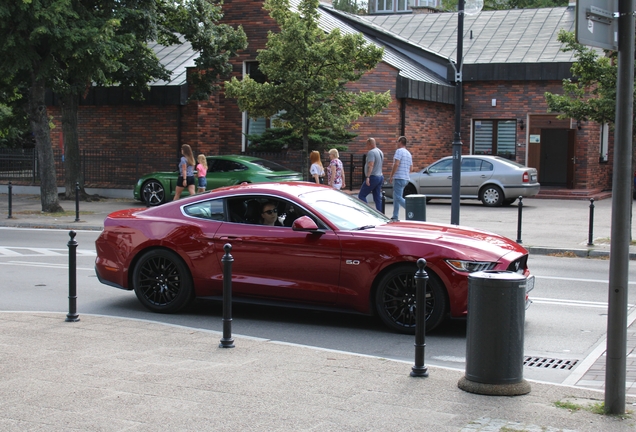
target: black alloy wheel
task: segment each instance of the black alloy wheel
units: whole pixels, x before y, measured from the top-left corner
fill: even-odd
[[[375,298],[376,311],[381,320],[391,329],[401,333],[410,334],[415,334],[417,305],[416,300],[416,285],[415,274],[418,268],[414,265],[402,265],[388,272],[379,282]],[[428,271],[429,277],[426,288],[425,300],[426,314],[426,331],[430,331],[437,327],[444,320],[447,310],[447,299],[445,290],[437,277]]]
[[[157,249],[145,252],[140,258],[134,268],[133,275],[133,286],[135,293],[142,304],[151,311],[162,313],[172,313],[177,312],[189,304],[194,297],[193,283],[189,270],[178,255],[168,250]]]
[[[504,195],[502,189],[495,185],[486,185],[480,192],[480,199],[485,206],[493,207],[497,207],[502,205],[504,201]]]
[[[142,197],[144,202],[149,206],[157,206],[165,202],[166,198],[166,193],[164,188],[162,184],[157,180],[152,179],[144,183],[142,187]]]

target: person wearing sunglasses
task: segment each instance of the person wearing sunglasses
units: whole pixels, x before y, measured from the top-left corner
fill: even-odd
[[[277,208],[275,204],[271,202],[265,202],[262,206],[261,212],[262,224],[272,226],[283,226],[278,219],[278,212]]]

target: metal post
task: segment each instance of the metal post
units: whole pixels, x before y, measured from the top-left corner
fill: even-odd
[[[588,237],[588,241],[587,245],[589,246],[593,246],[594,245],[593,240],[593,235],[594,213],[594,198],[590,198],[589,215],[589,222]]]
[[[76,182],[75,193],[75,201],[76,215],[75,222],[79,222],[80,221],[79,212],[79,193],[80,191],[79,182]]]
[[[353,189],[353,175],[355,167],[354,166],[354,156],[352,152],[350,155],[350,160],[349,179],[348,183],[349,185],[349,190],[352,191]],[[364,173],[364,169],[363,167],[363,171]]]
[[[459,225],[460,221],[460,200],[461,178],[461,156],[462,152],[461,129],[462,84],[463,40],[464,14],[464,0],[458,0],[458,18],[457,41],[457,58],[455,74],[455,127],[454,138],[452,144],[452,156],[453,160],[452,167],[452,179],[451,224]]]
[[[10,181],[8,184],[8,219],[9,219],[13,218],[12,213],[12,184]]]
[[[426,259],[420,258],[417,262],[418,270],[415,275],[416,287],[416,318],[415,349],[415,363],[410,374],[413,377],[428,377],[427,367],[425,365],[425,336],[426,314],[426,303],[425,299],[427,282],[429,278],[427,273],[424,269],[426,266]]]
[[[384,190],[381,191],[382,196],[382,200],[381,205],[382,213],[385,214],[386,214],[386,195]],[[395,206],[395,203],[394,204]]]
[[[632,204],[631,192],[633,177],[632,167],[633,113],[634,61],[634,0],[618,0],[618,46],[617,85],[615,133],[613,164],[613,193],[611,223],[611,234],[608,297],[608,316],[604,407],[607,414],[624,414],[626,398],[626,350],[629,264],[629,249],[631,225],[630,215]]]
[[[518,211],[517,237],[516,242],[520,244],[522,244],[521,234],[522,228],[522,213],[523,209],[522,196],[519,196]]]
[[[225,348],[233,348],[235,347],[231,332],[232,314],[232,263],[234,260],[230,253],[232,248],[231,244],[224,244],[224,249],[225,253],[221,261],[223,262],[223,336],[218,347]]]
[[[77,299],[76,290],[76,249],[78,244],[75,240],[76,232],[71,231],[69,232],[70,240],[68,243],[69,253],[69,312],[65,320],[67,322],[76,322],[80,320],[77,313],[76,304]]]

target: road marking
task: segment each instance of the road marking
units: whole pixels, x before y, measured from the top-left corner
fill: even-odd
[[[559,277],[551,276],[539,276],[535,275],[536,279],[541,279],[560,280],[569,281],[583,282],[600,283],[609,284],[609,280],[588,279],[582,278]],[[632,285],[636,285],[636,282],[628,282],[628,284]]]
[[[576,300],[561,299],[545,298],[539,298],[530,296],[533,303],[542,304],[562,305],[567,306],[574,306],[594,308],[602,308],[607,309],[609,303],[605,302],[584,301]],[[627,307],[631,308],[635,305],[629,303]]]
[[[30,248],[24,247],[0,246],[0,258],[5,257],[13,257],[17,256],[28,257],[57,256],[68,256],[69,252],[69,248]],[[76,256],[96,256],[96,252],[93,250],[76,249]]]
[[[64,269],[68,269],[68,264],[44,263],[29,262],[13,261],[9,261],[5,262],[0,262],[0,265],[9,265],[30,267],[47,268]],[[76,267],[76,270],[94,271],[94,268],[86,268]]]

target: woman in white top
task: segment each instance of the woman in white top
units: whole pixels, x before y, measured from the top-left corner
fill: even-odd
[[[316,184],[320,184],[322,179],[325,174],[323,166],[321,160],[320,153],[317,151],[312,151],[310,154],[310,163],[311,161],[310,173]]]

